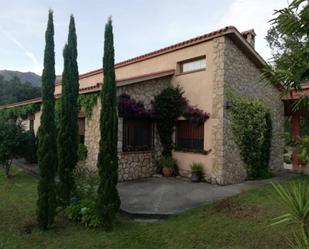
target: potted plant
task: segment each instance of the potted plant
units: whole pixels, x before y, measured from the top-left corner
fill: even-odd
[[[162,169],[162,172],[165,177],[171,177],[173,173],[176,166],[176,161],[170,156],[162,156],[160,159],[159,164]]]
[[[203,165],[200,163],[192,163],[191,166],[191,181],[194,182],[200,182],[202,174],[203,169]]]

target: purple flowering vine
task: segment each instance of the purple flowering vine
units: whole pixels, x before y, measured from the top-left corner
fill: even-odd
[[[201,125],[209,118],[209,114],[198,108],[188,105],[187,106],[183,114],[184,118],[185,118],[190,122],[196,124],[197,126]]]
[[[118,97],[118,112],[120,117],[127,117],[125,118],[132,117],[136,117],[151,118],[152,115],[151,112],[146,110],[143,103],[142,102],[138,102],[131,98],[129,95],[123,94]]]

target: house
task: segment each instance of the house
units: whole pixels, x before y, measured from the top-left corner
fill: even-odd
[[[245,180],[247,175],[245,166],[240,156],[240,152],[234,140],[228,117],[229,108],[227,92],[231,90],[240,95],[260,100],[268,105],[271,109],[271,116],[273,121],[270,162],[270,166],[273,171],[281,170],[283,163],[283,150],[284,144],[282,136],[283,132],[284,110],[283,104],[280,98],[280,91],[276,87],[264,84],[261,80],[261,71],[266,63],[254,48],[255,36],[254,30],[250,30],[240,33],[234,26],[229,26],[222,29],[151,52],[116,64],[117,92],[118,96],[125,93],[135,100],[143,103],[146,109],[151,108],[151,103],[155,96],[168,86],[180,86],[191,105],[209,113],[210,118],[201,126],[195,126],[183,119],[179,120],[175,128],[174,140],[178,149],[173,151],[173,157],[177,160],[180,174],[186,176],[190,174],[190,163],[195,162],[202,162],[206,179],[213,183],[220,184],[230,184],[239,183]],[[119,177],[120,181],[132,180],[153,175],[156,171],[156,161],[160,155],[161,147],[156,129],[155,124],[148,120],[119,118],[118,148],[119,156]],[[88,155],[86,165],[95,170],[99,145],[99,120],[100,104],[98,99],[90,117],[81,112],[79,119],[81,140],[88,147]],[[103,70],[99,69],[80,75],[80,94],[94,94],[100,91],[103,77]],[[40,121],[40,110],[24,121],[37,131]],[[6,106],[10,108],[35,103],[40,103],[41,99],[34,99]],[[55,92],[57,98],[61,93],[61,82],[57,82]],[[210,153],[201,153],[206,151]]]

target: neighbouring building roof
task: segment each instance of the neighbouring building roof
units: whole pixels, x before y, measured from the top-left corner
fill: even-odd
[[[303,83],[302,86],[301,91],[297,91],[293,90],[281,99],[286,100],[295,100],[300,99],[300,98],[305,96],[309,96],[309,82],[307,83]]]

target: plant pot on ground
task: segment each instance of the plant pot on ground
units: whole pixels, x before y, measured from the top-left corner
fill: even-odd
[[[176,163],[175,159],[174,159],[170,156],[162,156],[160,159],[159,164],[162,170],[163,175],[166,177],[171,177],[173,174],[176,167]]]
[[[202,175],[202,171],[203,167],[201,163],[192,163],[191,168],[191,181],[194,182],[200,182],[201,180]]]

